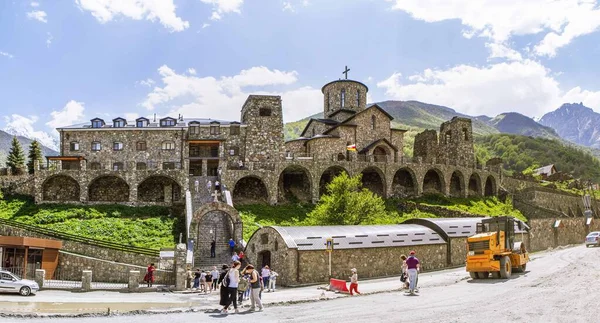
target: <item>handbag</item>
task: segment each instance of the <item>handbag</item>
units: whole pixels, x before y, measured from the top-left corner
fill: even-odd
[[[406,273],[402,273],[400,279],[401,282],[405,282],[407,281],[407,277]]]

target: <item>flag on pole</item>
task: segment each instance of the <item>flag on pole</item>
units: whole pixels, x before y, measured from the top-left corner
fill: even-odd
[[[348,145],[347,148],[348,151],[356,151],[356,145],[354,144],[352,145]]]

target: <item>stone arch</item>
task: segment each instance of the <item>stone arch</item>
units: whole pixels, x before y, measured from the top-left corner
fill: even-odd
[[[374,193],[384,197],[386,196],[386,191],[385,176],[383,172],[377,167],[367,167],[361,171],[362,177],[362,182],[363,188],[368,189]]]
[[[461,171],[455,170],[451,175],[450,181],[449,184],[449,195],[452,197],[463,197],[465,196],[464,191],[465,193],[464,182],[464,176]]]
[[[403,198],[415,196],[418,194],[417,189],[417,179],[415,172],[410,167],[405,167],[398,170],[395,174],[392,183],[392,196],[397,197]]]
[[[231,255],[228,243],[230,239],[234,239],[238,248],[242,247],[238,245],[242,239],[243,225],[239,212],[234,208],[225,203],[217,202],[213,202],[204,204],[194,212],[188,234],[188,238],[194,240],[194,252],[195,266],[202,268],[208,264],[221,263],[230,263],[231,259]],[[215,239],[215,257],[211,259],[210,254],[211,241]]]
[[[491,175],[489,175],[486,180],[484,190],[484,196],[495,196],[497,191],[496,186],[496,182],[495,178]]]
[[[43,182],[42,187],[42,201],[80,201],[80,185],[73,177],[65,175],[56,175],[48,178]]]
[[[247,204],[267,203],[269,199],[269,193],[267,187],[265,183],[260,177],[256,176],[248,176],[240,178],[235,184],[232,195],[234,205]]]
[[[305,202],[312,202],[312,190],[311,175],[307,168],[297,165],[290,165],[281,172],[278,183],[278,201],[283,203],[284,202],[300,201]]]
[[[445,186],[443,177],[443,173],[439,170],[435,168],[432,168],[427,171],[424,176],[422,185],[423,189],[423,194],[427,195],[428,194],[444,194],[444,188]]]
[[[468,195],[469,197],[473,196],[476,197],[481,196],[481,178],[479,174],[477,173],[472,173],[469,179],[468,188]]]
[[[125,202],[129,201],[129,186],[123,178],[113,175],[102,175],[92,180],[89,185],[88,192],[89,201],[110,202]]]
[[[382,145],[376,146],[373,150],[372,154],[374,159],[373,161],[376,162],[386,162],[387,158],[390,154],[389,150],[388,148]]]
[[[138,184],[137,193],[138,202],[165,202],[169,203],[175,201],[179,201],[182,196],[182,190],[180,185],[175,180],[170,177],[162,175],[150,175]]]
[[[326,191],[326,187],[333,179],[335,177],[343,173],[349,174],[347,170],[344,168],[340,166],[332,166],[328,168],[322,173],[322,174],[319,181],[319,196],[323,195]]]

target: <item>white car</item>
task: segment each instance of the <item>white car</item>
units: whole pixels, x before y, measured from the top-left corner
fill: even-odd
[[[585,245],[586,243],[586,247],[595,246],[600,246],[600,232],[596,231],[592,232],[591,232],[586,236]]]
[[[23,296],[28,296],[37,293],[39,290],[39,285],[34,281],[23,279],[8,271],[4,270],[0,270],[0,293],[18,293]]]

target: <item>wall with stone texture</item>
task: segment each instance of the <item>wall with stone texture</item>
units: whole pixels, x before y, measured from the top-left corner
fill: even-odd
[[[306,148],[305,146],[306,140],[291,140],[293,141],[288,141],[284,144],[286,155],[287,157],[288,151],[292,156],[296,153],[304,153],[306,152]]]
[[[316,119],[311,119],[310,123],[306,129],[305,128],[302,136],[308,138],[310,138],[323,133],[327,130],[331,128],[333,125],[327,124]]]
[[[565,215],[572,216],[583,216],[583,210],[585,210],[582,197],[578,195],[542,187],[532,187],[520,191],[515,198],[549,209],[564,213]],[[598,216],[598,210],[600,207],[600,203],[596,201],[592,201],[592,208],[596,211],[594,215]]]
[[[0,175],[0,189],[3,193],[8,194],[34,195],[35,189],[34,176],[30,175]]]
[[[404,141],[404,130],[392,129],[391,130],[391,143],[396,146],[398,150],[397,154],[398,162],[402,162],[402,161],[404,157],[403,153]]]
[[[264,96],[250,95],[246,101],[242,109],[242,123],[247,124],[245,143],[245,160],[249,162],[264,162],[268,161],[275,162],[283,157],[284,150],[283,141],[283,122],[281,100],[281,96]],[[260,116],[261,109],[267,109],[271,111],[269,116]]]
[[[586,236],[590,231],[600,231],[600,220],[594,219],[590,227],[586,225],[585,218],[580,217],[578,218],[563,218],[541,219],[531,219],[528,224],[531,228],[529,242],[531,251],[538,251],[571,244],[583,244]],[[554,228],[554,224],[556,220],[560,220],[562,225],[558,228]]]
[[[415,250],[424,271],[440,269],[446,267],[446,244],[439,244],[437,245],[422,245],[407,247],[370,248],[358,249],[340,249],[332,251],[332,274],[333,278],[344,279],[348,280],[351,275],[350,268],[356,268],[360,278],[382,277],[384,276],[399,275],[401,270],[401,265],[400,254],[408,255],[411,250]],[[299,251],[300,268],[298,280],[293,283],[302,284],[328,281],[328,256],[326,251],[323,250],[319,251]]]
[[[444,164],[448,163],[453,165],[457,165],[469,167],[475,167],[475,160],[473,143],[472,124],[471,119],[455,117],[452,120],[441,123],[438,144],[438,158],[440,163]]]
[[[262,266],[262,262],[261,253],[265,251],[270,251],[271,255],[271,268],[278,273],[277,283],[284,286],[297,284],[297,267],[298,255],[296,250],[287,248],[285,242],[274,228],[264,227],[255,233],[251,239],[249,239],[245,252],[250,263],[256,266]]]
[[[153,262],[158,262],[158,258],[150,256],[133,253],[112,249],[104,248],[83,243],[66,240],[61,240],[63,244],[62,250],[82,255],[110,261],[116,261],[129,264],[143,266]],[[6,225],[2,225],[0,228],[0,235],[11,236],[31,237],[47,239],[60,240],[49,236]]]
[[[351,114],[341,113],[335,113],[343,109],[358,112],[365,109],[366,105],[368,88],[362,83],[350,80],[338,80],[327,84],[322,88],[324,103],[324,114],[325,118],[342,121]],[[344,105],[342,106],[341,94],[342,90],[345,90],[345,96]],[[359,98],[358,103],[356,99],[357,93]]]
[[[415,136],[414,142],[413,155],[414,158],[420,158],[423,163],[433,163],[437,160],[438,149],[437,132],[434,130],[425,130]]]
[[[352,123],[358,125],[356,131],[356,141],[355,143],[359,151],[375,141],[381,139],[391,140],[391,136],[390,129],[391,121],[387,115],[386,115],[380,110],[374,107],[372,107],[357,115],[352,119]],[[372,117],[375,116],[375,129],[372,129]]]

